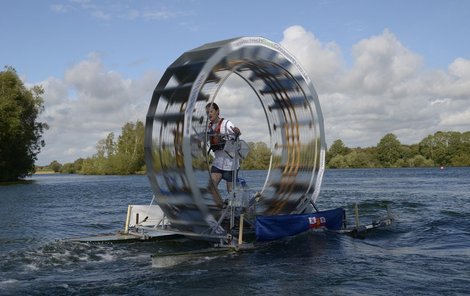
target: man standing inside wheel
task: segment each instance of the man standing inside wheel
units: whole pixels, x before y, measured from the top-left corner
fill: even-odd
[[[237,160],[236,164],[234,160],[229,154],[224,151],[225,142],[228,140],[235,140],[241,133],[239,128],[235,127],[231,121],[219,117],[220,113],[219,106],[215,103],[210,103],[206,105],[206,113],[209,119],[208,134],[210,142],[210,148],[213,152],[215,157],[211,167],[211,179],[212,181],[209,188],[216,189],[223,178],[226,182],[227,192],[231,192],[233,187],[232,180],[233,182],[233,172],[238,170],[239,164]],[[217,206],[221,207],[223,206],[223,202],[219,194],[214,194]]]

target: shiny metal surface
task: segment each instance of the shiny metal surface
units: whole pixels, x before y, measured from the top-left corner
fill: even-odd
[[[310,79],[294,57],[278,44],[261,37],[242,37],[207,44],[184,53],[168,67],[154,91],[146,119],[145,150],[147,174],[158,204],[170,219],[173,226],[181,230],[204,234],[213,231],[220,209],[215,206],[211,191],[208,190],[210,161],[207,150],[208,146],[207,131],[208,122],[205,112],[206,104],[215,100],[221,87],[231,75],[238,75],[254,93],[252,97],[259,101],[260,113],[265,115],[270,137],[271,158],[269,171],[256,208],[258,214],[271,215],[303,212],[309,204],[317,199],[323,174],[326,145],[324,137],[323,117],[317,95]]]

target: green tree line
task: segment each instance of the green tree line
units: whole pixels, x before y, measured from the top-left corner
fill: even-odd
[[[393,133],[386,134],[375,147],[360,148],[347,148],[341,139],[335,140],[329,148],[326,157],[326,164],[328,168],[369,168],[455,166],[470,166],[470,132],[444,132],[440,131],[426,137],[417,144],[407,145],[402,144]],[[122,127],[121,135],[116,139],[114,133],[109,133],[107,137],[96,144],[97,153],[91,157],[62,165],[55,160],[47,167],[55,172],[87,174],[120,174],[120,175],[141,173],[145,172],[144,155],[144,125],[140,120],[135,123],[129,122]],[[249,142],[250,151],[247,157],[241,163],[242,170],[268,169],[271,153],[269,147],[263,142]],[[171,153],[162,153],[163,161],[171,161]],[[207,165],[201,164],[201,168]]]
[[[375,147],[361,148],[347,148],[340,139],[333,142],[327,153],[326,162],[328,168],[360,168],[405,167],[422,167],[445,166],[470,166],[470,131],[461,133],[452,131],[438,131],[433,135],[429,135],[416,144],[408,145],[401,144],[394,133],[390,133],[384,136]]]
[[[100,175],[126,175],[139,173],[145,171],[144,162],[144,124],[140,121],[134,122],[129,122],[124,125],[121,130],[121,134],[116,138],[113,132],[109,133],[106,138],[99,141],[96,146],[97,152],[93,156],[83,159],[81,158],[72,163],[67,163],[63,165],[54,160],[48,167],[55,172],[68,173],[72,173]]]

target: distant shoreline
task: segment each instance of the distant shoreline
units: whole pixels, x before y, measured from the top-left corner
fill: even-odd
[[[52,170],[47,170],[49,171],[43,170],[45,171],[38,171],[34,173],[33,174],[33,175],[48,174],[58,174]]]

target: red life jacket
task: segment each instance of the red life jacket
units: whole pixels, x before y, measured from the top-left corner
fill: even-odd
[[[224,118],[221,118],[218,123],[214,131],[212,122],[210,122],[209,127],[209,131],[210,149],[214,151],[223,149],[224,145],[225,145],[225,141],[220,134],[221,126],[223,122]]]

